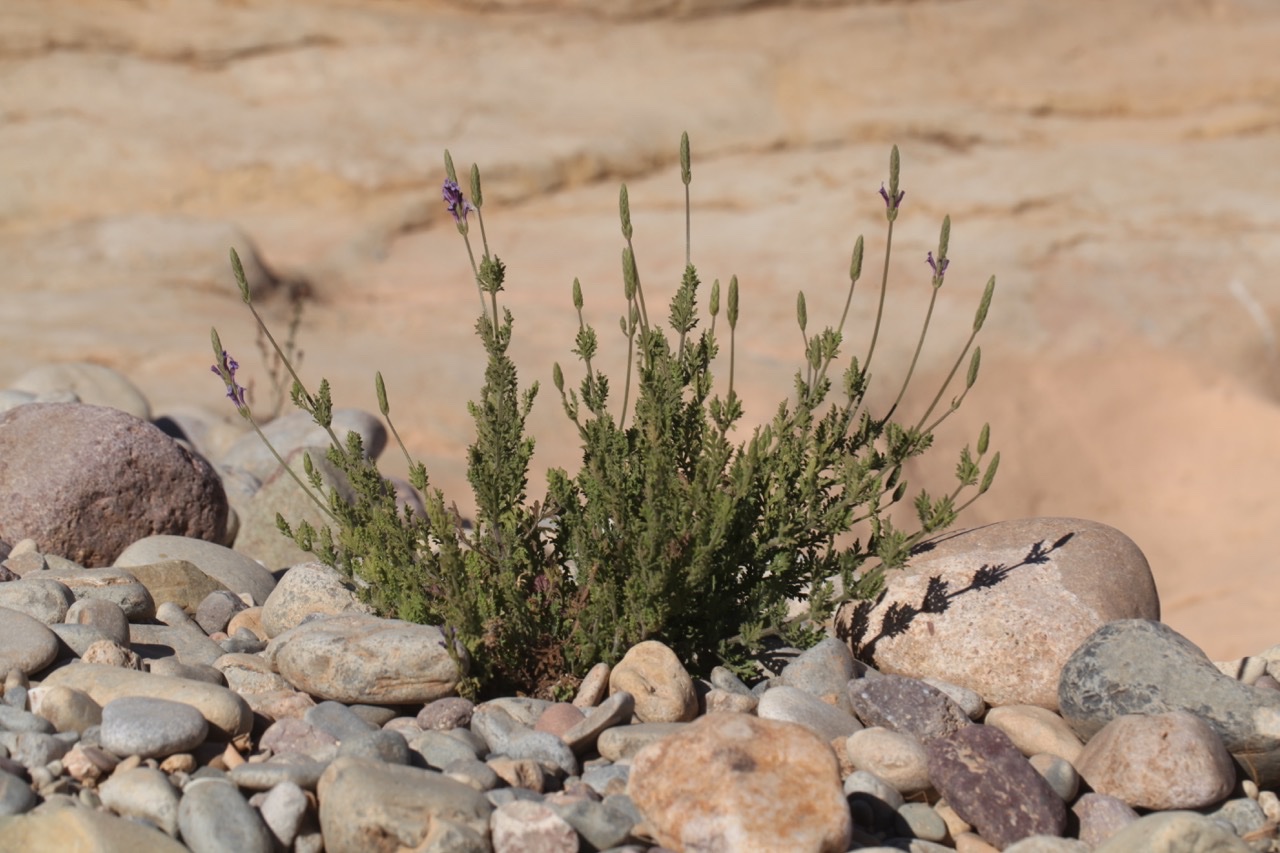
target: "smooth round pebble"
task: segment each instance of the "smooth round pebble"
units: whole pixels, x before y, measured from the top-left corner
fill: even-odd
[[[179,806],[178,819],[183,840],[194,853],[273,853],[273,835],[259,814],[230,782],[218,779],[195,779],[185,787]]]
[[[103,804],[122,816],[143,819],[155,825],[171,836],[176,836],[178,829],[178,811],[180,796],[165,773],[158,769],[143,766],[112,774],[99,788],[99,794]]]
[[[103,708],[100,732],[101,746],[119,756],[161,757],[193,749],[204,741],[209,731],[208,723],[200,711],[189,705],[164,699],[136,696],[127,696],[110,701]]]

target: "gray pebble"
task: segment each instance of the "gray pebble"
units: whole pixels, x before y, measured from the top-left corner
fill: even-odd
[[[390,764],[409,765],[411,751],[403,735],[394,731],[377,729],[352,735],[340,742],[337,755],[348,755],[365,757]]]
[[[442,769],[454,761],[461,759],[479,760],[481,753],[460,739],[439,731],[425,731],[410,743],[410,748],[421,756],[428,767]]]
[[[101,786],[99,792],[102,803],[122,816],[143,819],[153,824],[172,837],[176,837],[178,830],[178,814],[180,795],[164,772],[153,768],[142,766],[112,774]]]
[[[340,742],[357,735],[362,735],[376,730],[377,726],[371,725],[352,712],[346,705],[333,701],[323,701],[305,711],[304,720],[331,735]]]
[[[501,781],[497,774],[490,766],[476,758],[459,758],[449,763],[443,770],[446,776],[469,786],[478,791],[485,792],[490,791],[497,787]]]
[[[511,741],[501,754],[513,759],[527,759],[558,768],[564,776],[576,775],[578,771],[578,762],[572,751],[564,741],[554,735],[544,732],[532,732]]]
[[[326,763],[312,760],[303,756],[273,757],[265,762],[245,763],[234,768],[226,774],[241,789],[256,791],[265,791],[286,783],[292,784],[307,790],[314,790],[327,765]]]
[[[30,784],[20,777],[0,768],[0,817],[22,814],[28,812],[35,806],[37,797]]]
[[[110,701],[103,707],[100,739],[102,747],[120,756],[162,757],[191,750],[203,742],[208,733],[208,723],[199,710],[187,704],[156,698],[137,696],[126,696]]]
[[[264,794],[257,795],[261,798],[256,804],[264,822],[283,850],[288,850],[293,844],[306,813],[308,802],[306,794],[300,786],[288,781],[284,781],[276,785]]]
[[[243,798],[235,786],[229,782],[215,779],[197,779],[190,782],[184,790],[179,807],[178,820],[183,840],[194,853],[272,853],[274,841],[272,834],[257,811]]]
[[[30,712],[4,704],[0,704],[0,729],[15,732],[33,732],[51,734],[55,731],[54,726],[46,719]]]

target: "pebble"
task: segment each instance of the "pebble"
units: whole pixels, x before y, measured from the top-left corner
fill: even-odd
[[[178,812],[181,795],[165,772],[151,767],[141,766],[113,774],[99,787],[99,795],[102,803],[120,815],[145,820],[156,826],[172,837],[176,837],[178,832]]]
[[[696,716],[698,709],[697,699],[690,675],[670,648],[658,641],[648,640],[633,646],[613,668],[609,677],[609,693],[624,691],[630,693],[634,700],[634,714],[641,722],[652,723],[687,722]]]
[[[131,623],[153,619],[156,612],[156,604],[149,591],[135,576],[125,570],[113,568],[84,568],[74,564],[61,568],[51,567],[41,576],[56,580],[68,587],[77,599],[99,599],[114,603],[122,609]]]
[[[491,835],[494,853],[576,853],[579,849],[579,838],[574,828],[547,805],[529,800],[516,800],[500,806],[493,814],[491,820]]]
[[[114,566],[127,569],[137,565],[145,565],[170,560],[183,560],[208,578],[235,594],[248,596],[253,603],[262,605],[277,584],[272,574],[255,561],[240,553],[217,543],[191,537],[160,534],[142,538],[132,543],[115,559]]]
[[[768,689],[759,697],[756,713],[760,718],[792,722],[805,726],[826,742],[839,738],[845,738],[863,728],[862,724],[849,712],[834,704],[829,704],[814,694],[793,686],[779,685]],[[846,698],[845,707],[850,706],[844,686],[849,682],[847,678],[841,686]],[[788,666],[788,670],[802,659]]]
[[[1128,714],[1152,715],[1181,710],[1196,714],[1218,733],[1227,749],[1261,788],[1280,786],[1280,692],[1256,689],[1223,674],[1197,646],[1164,624],[1150,620],[1132,619],[1113,622],[1097,630],[1080,645],[1063,666],[1059,692],[1062,714],[1077,733],[1089,739],[1113,719]]]
[[[1071,728],[1058,714],[1038,706],[1024,705],[1009,705],[990,709],[983,722],[1004,732],[1025,757],[1045,753],[1056,755],[1074,764],[1079,758],[1083,745]]]
[[[208,731],[208,723],[198,709],[184,703],[146,696],[123,696],[107,703],[103,708],[99,737],[102,747],[120,756],[162,757],[189,750],[204,742]]]
[[[878,677],[858,679],[849,683],[848,690],[856,715],[866,726],[879,726],[914,736],[922,742],[949,735],[972,724],[965,712],[954,702],[939,690],[917,679],[899,675],[886,674]]]
[[[129,618],[122,608],[114,602],[102,599],[87,598],[74,601],[65,613],[65,623],[91,626],[101,633],[103,637],[123,646],[128,644],[130,639]]]
[[[991,726],[973,724],[927,742],[929,775],[938,791],[964,820],[974,826],[983,839],[1002,849],[1026,837],[1040,834],[1061,835],[1066,827],[1066,809],[1062,800],[1003,732]]]
[[[1134,820],[1103,843],[1094,848],[1094,853],[1178,853],[1183,850],[1199,853],[1251,853],[1251,848],[1233,833],[1229,827],[1204,815],[1188,811],[1154,812]]]
[[[637,724],[613,727],[602,732],[598,738],[596,747],[601,756],[615,762],[631,760],[642,748],[675,734],[689,724],[683,723],[642,723]]]
[[[852,829],[851,815],[843,793],[837,762],[828,744],[801,725],[738,714],[718,714],[701,717],[678,732],[646,747],[635,756],[627,790],[661,844],[678,849],[848,850]]]
[[[418,726],[425,730],[445,730],[468,726],[471,720],[475,705],[470,700],[454,696],[428,702],[415,718]]]
[[[58,636],[39,620],[19,611],[0,606],[0,667],[6,674],[14,668],[28,674],[40,671],[54,661],[58,654]]]
[[[1235,765],[1221,738],[1207,722],[1188,711],[1174,711],[1165,714],[1142,715],[1133,714],[1117,717],[1097,732],[1082,752],[1077,763],[1080,774],[1094,791],[1116,797],[1132,807],[1155,810],[1195,809],[1213,805],[1223,800],[1236,785]]]
[[[853,733],[846,739],[846,750],[849,758],[857,769],[870,772],[904,795],[912,795],[932,789],[928,766],[928,754],[921,742],[910,735],[878,727],[873,727]]]
[[[230,781],[212,778],[194,779],[184,788],[178,810],[178,824],[185,843],[195,853],[273,853],[273,836],[258,811],[253,808]]]
[[[392,704],[422,703],[451,694],[462,677],[457,664],[444,647],[445,637],[439,628],[360,614],[343,614],[302,624],[274,637],[264,653],[269,663],[296,688],[319,698],[351,703]]]
[[[438,822],[450,823],[483,840],[488,834],[492,807],[481,792],[438,773],[411,767],[387,765],[364,758],[344,756],[333,761],[323,774],[317,787],[320,823],[327,853],[361,853],[368,850],[370,838],[399,839],[399,846],[415,846],[428,838],[428,830]]]
[[[256,806],[264,822],[280,848],[287,849],[292,847],[309,807],[309,801],[303,788],[291,781],[282,781],[271,787],[265,794],[251,798],[250,804]]]
[[[829,637],[806,650],[784,667],[778,678],[779,685],[796,688],[852,716],[853,710],[847,691],[848,682],[853,679],[855,671],[855,661],[848,644],[833,637]]]
[[[0,606],[21,612],[47,625],[53,625],[64,621],[69,609],[75,601],[75,597],[65,585],[55,580],[40,577],[28,576],[20,579],[0,584]]]

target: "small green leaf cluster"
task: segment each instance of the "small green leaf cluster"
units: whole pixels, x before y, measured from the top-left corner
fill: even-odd
[[[579,386],[567,389],[563,367],[554,365],[552,380],[581,443],[583,463],[575,474],[552,469],[544,501],[529,503],[526,482],[535,444],[524,429],[539,386],[522,389],[508,351],[514,328],[511,312],[499,306],[507,269],[488,248],[478,168],[472,166],[469,199],[461,190],[447,152],[444,199],[467,248],[482,311],[475,328],[488,357],[484,385],[469,409],[477,430],[467,456],[467,472],[478,510],[470,529],[399,440],[380,373],[375,382],[378,404],[409,465],[411,483],[424,495],[425,515],[412,510],[366,456],[358,435],[334,436],[328,383],[312,397],[294,374],[293,401],[330,432],[329,460],[348,476],[357,499],[350,503],[325,485],[306,459],[307,487],[333,521],[332,529],[277,522],[300,546],[350,574],[364,597],[385,615],[446,626],[474,663],[466,688],[563,694],[593,663],[615,661],[640,640],[660,639],[697,672],[721,664],[745,671],[759,644],[770,634],[804,647],[825,636],[837,605],[877,594],[885,571],[901,567],[921,540],[951,525],[964,508],[992,485],[1000,454],[988,457],[989,427],[960,452],[954,491],[935,497],[921,490],[914,499],[917,527],[900,530],[888,512],[907,492],[903,465],[930,449],[934,429],[959,406],[977,379],[981,349],[972,347],[993,296],[994,277],[988,282],[964,348],[927,410],[912,423],[895,418],[918,360],[947,267],[950,220],[944,220],[936,253],[929,252],[933,293],[910,367],[894,402],[880,417],[868,412],[866,399],[884,305],[893,230],[901,202],[898,150],[893,148],[885,202],[887,233],[875,327],[866,354],[838,371],[849,305],[862,274],[864,243],[860,236],[853,249],[846,302],[838,325],[810,332],[804,292],[796,300],[805,364],[795,375],[794,394],[744,441],[731,439],[745,413],[733,385],[740,284],[731,276],[722,313],[720,281],[709,287],[706,324],[698,309],[702,281],[690,258],[690,160],[687,134],[679,147],[686,214],[686,266],[664,324],[651,323],[638,266],[626,186],[620,190],[624,311],[618,323],[628,356],[619,405],[608,377],[594,367],[600,338],[586,319],[582,285],[574,279],[571,298],[579,322],[572,352],[583,365]],[[722,315],[728,350],[728,385],[717,395],[712,369],[722,352],[717,330]],[[967,356],[964,389],[934,415]],[[471,242],[471,212],[482,236],[479,261]],[[233,266],[245,302],[254,310],[234,252]],[[855,528],[866,535],[846,542]]]

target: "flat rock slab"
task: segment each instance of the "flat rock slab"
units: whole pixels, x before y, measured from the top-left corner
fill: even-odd
[[[161,534],[143,538],[130,544],[116,559],[114,565],[123,568],[169,560],[185,560],[193,564],[202,572],[233,592],[250,594],[255,604],[262,605],[275,587],[275,579],[269,571],[252,559],[222,545],[197,538]]]
[[[452,694],[462,674],[446,649],[444,635],[438,628],[360,614],[348,614],[304,623],[272,639],[265,653],[280,674],[296,688],[314,696],[351,704],[399,704],[424,703]]]

